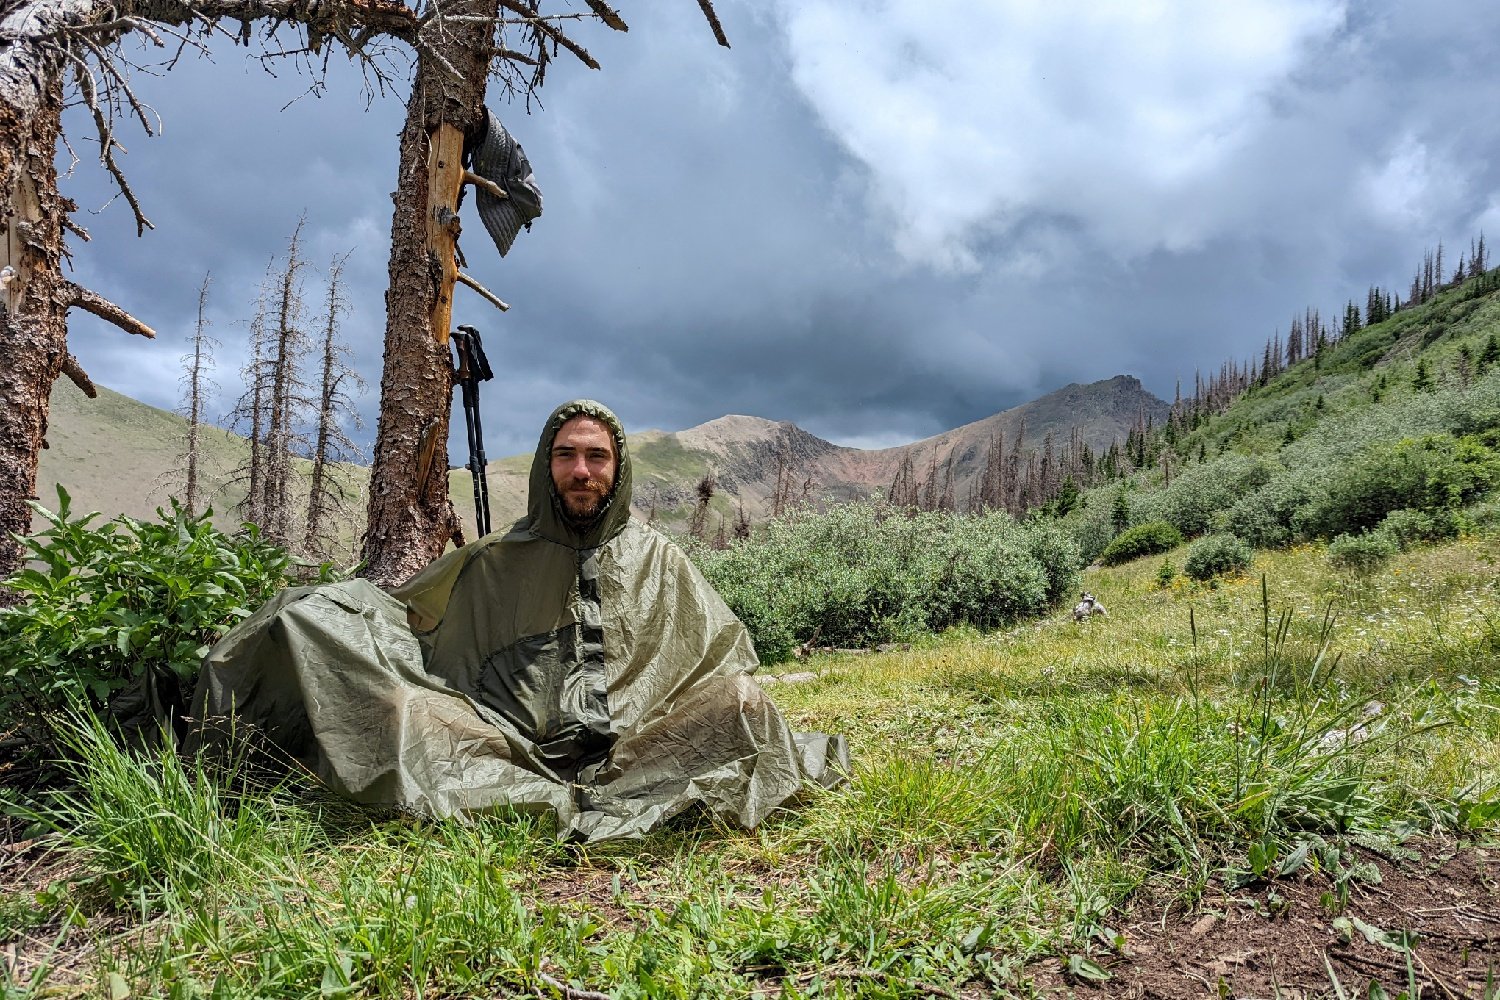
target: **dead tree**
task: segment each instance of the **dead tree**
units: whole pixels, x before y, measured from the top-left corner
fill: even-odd
[[[737,540],[748,540],[751,536],[751,522],[744,505],[743,498],[739,498],[737,505],[735,519],[733,525],[733,537]]]
[[[310,405],[303,368],[309,349],[302,294],[302,273],[307,263],[301,255],[300,236],[306,218],[299,220],[289,241],[286,261],[273,283],[271,303],[274,326],[268,330],[266,366],[269,383],[269,402],[267,413],[262,525],[269,540],[286,548],[293,538],[293,482],[295,475],[293,460],[303,441],[299,428]]]
[[[311,409],[303,368],[309,348],[302,297],[302,273],[306,266],[300,250],[301,220],[289,241],[286,260],[279,265],[273,258],[259,294],[251,327],[251,358],[245,370],[245,390],[232,415],[235,425],[248,430],[249,460],[238,476],[248,486],[241,510],[245,519],[259,525],[268,540],[285,547],[293,540],[295,459],[305,443],[302,428]]]
[[[268,387],[265,362],[267,329],[267,286],[263,285],[256,299],[255,310],[249,329],[250,357],[241,371],[245,390],[228,416],[230,426],[245,432],[248,449],[246,464],[231,474],[231,480],[245,485],[246,491],[238,509],[245,521],[260,525],[264,522],[265,464]]]
[[[188,421],[182,458],[184,482],[183,504],[189,512],[197,514],[200,504],[200,481],[202,461],[202,433],[205,396],[213,384],[206,371],[213,365],[213,350],[219,343],[207,334],[208,321],[205,313],[211,277],[206,273],[199,291],[197,317],[192,343],[192,353],[183,357],[185,368],[183,379],[184,393],[182,412]]]
[[[364,61],[367,77],[382,91],[394,86],[380,57],[393,41],[412,48],[416,58],[399,145],[380,417],[364,551],[368,575],[382,582],[401,579],[441,550],[459,523],[447,498],[445,447],[451,386],[447,342],[456,267],[457,201],[464,177],[461,146],[481,123],[488,79],[495,74],[508,95],[528,95],[541,85],[554,55],[564,49],[592,69],[599,65],[562,27],[577,17],[595,17],[619,31],[627,25],[603,0],[587,0],[589,13],[544,10],[540,0],[443,0],[412,8],[396,0],[8,0],[0,8],[0,359],[0,567],[0,578],[20,564],[17,535],[28,529],[39,454],[45,440],[51,386],[64,373],[88,393],[93,386],[67,350],[67,312],[82,307],[134,335],[153,336],[151,328],[99,294],[63,278],[64,230],[88,238],[71,217],[77,207],[60,193],[55,162],[63,136],[61,114],[70,77],[98,135],[100,161],[135,214],[138,234],[151,227],[117,160],[117,118],[126,116],[154,135],[153,117],[131,88],[126,58],[115,43],[133,33],[164,50],[164,65],[217,30],[248,46],[256,31],[284,54],[305,59],[313,71],[334,45]],[[728,45],[709,0],[698,1],[718,41]],[[303,45],[283,48],[277,31],[291,25],[301,32]]]
[[[707,524],[711,501],[717,490],[717,482],[712,472],[707,472],[698,483],[695,490],[697,498],[690,524],[689,533],[692,537],[701,541],[706,541]]]
[[[347,484],[334,473],[333,463],[358,461],[362,456],[345,429],[345,420],[359,427],[358,412],[345,385],[351,385],[362,394],[365,383],[352,368],[350,348],[338,339],[339,321],[349,308],[342,287],[342,275],[348,254],[333,259],[329,269],[322,342],[320,392],[302,549],[304,554],[321,559],[331,558],[338,526],[352,522],[354,512],[352,506],[353,495]]]
[[[914,511],[918,505],[918,486],[914,478],[914,469],[910,451],[902,454],[887,497],[892,506],[904,511]]]
[[[793,472],[790,449],[787,442],[784,438],[777,441],[775,453],[775,480],[771,500],[771,519],[779,519],[790,510],[793,500]]]

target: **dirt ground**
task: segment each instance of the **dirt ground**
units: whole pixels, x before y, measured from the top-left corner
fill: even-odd
[[[1405,995],[1411,1000],[1500,1000],[1500,846],[1428,841],[1408,846],[1416,856],[1396,859],[1361,850],[1365,878],[1348,881],[1347,903],[1339,905],[1337,884],[1326,872],[1308,871],[1232,889],[1213,889],[1190,911],[1172,899],[1137,898],[1116,925],[1125,941],[1113,954],[1093,953],[1084,975],[1069,972],[1058,958],[1034,963],[1025,972],[1037,996],[1161,1000],[1195,997],[1366,1000]],[[46,955],[66,980],[88,962],[92,948],[86,934],[59,934],[59,927],[48,922],[0,944],[0,960],[14,979],[24,980]],[[12,899],[77,874],[42,840],[0,843],[0,897]],[[626,924],[629,917],[612,902],[612,870],[575,871],[537,884],[531,902],[587,904]],[[977,981],[960,991],[964,998],[988,996],[990,989]]]
[[[1471,998],[1500,1000],[1500,848],[1428,842],[1418,845],[1419,859],[1394,860],[1363,851],[1362,858],[1379,869],[1379,881],[1350,881],[1348,902],[1340,909],[1333,880],[1319,872],[1259,882],[1237,890],[1211,892],[1189,912],[1160,901],[1141,899],[1130,907],[1120,929],[1126,942],[1118,955],[1091,958],[1109,979],[1072,974],[1055,961],[1030,969],[1038,993],[1044,996],[1104,997],[1146,1000],[1198,997],[1300,1000],[1325,997],[1372,998]]]

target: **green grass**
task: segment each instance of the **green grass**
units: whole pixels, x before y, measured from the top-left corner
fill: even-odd
[[[1347,844],[1432,831],[1491,837],[1500,829],[1500,612],[1495,611],[1500,539],[1472,537],[1400,554],[1366,576],[1339,574],[1319,545],[1257,555],[1249,574],[1200,586],[1178,576],[1159,587],[1160,555],[1088,574],[1085,585],[1110,608],[1110,617],[1076,625],[1065,612],[992,634],[961,628],[906,652],[821,659],[818,681],[773,689],[795,727],[847,733],[853,753],[854,780],[748,832],[685,821],[640,841],[567,851],[544,822],[490,817],[467,824],[383,817],[320,798],[304,785],[225,784],[166,755],[133,761],[86,727],[77,734],[80,789],[45,808],[62,837],[54,855],[74,873],[59,885],[37,887],[45,919],[29,922],[15,906],[0,909],[4,934],[41,941],[5,995],[461,997],[594,990],[618,997],[817,996],[904,997],[985,987],[1025,994],[1028,961],[1084,968],[1107,953],[1120,907],[1143,886],[1193,901],[1209,886],[1312,863],[1357,880]],[[77,924],[31,983],[50,941],[70,922]]]

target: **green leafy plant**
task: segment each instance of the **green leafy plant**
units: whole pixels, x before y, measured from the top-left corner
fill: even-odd
[[[1355,535],[1341,534],[1328,545],[1328,557],[1331,564],[1337,568],[1359,574],[1367,574],[1376,570],[1401,550],[1393,535],[1381,530],[1374,530]]]
[[[141,719],[179,709],[210,644],[288,581],[296,566],[284,551],[264,541],[252,525],[231,537],[209,523],[210,511],[196,516],[173,501],[154,523],[121,516],[96,527],[90,524],[99,514],[73,515],[69,494],[59,485],[57,512],[33,505],[50,527],[25,539],[28,564],[4,584],[26,596],[24,603],[0,612],[0,723],[44,739],[46,718],[73,702],[100,711],[113,705],[119,714]],[[331,579],[331,568],[318,568],[318,579]]]
[[[1245,571],[1249,568],[1253,554],[1249,546],[1235,536],[1227,533],[1207,536],[1195,543],[1189,551],[1184,567],[1186,574],[1193,579],[1202,582],[1221,576]]]
[[[1155,520],[1136,525],[1125,530],[1115,537],[1099,556],[1099,562],[1105,565],[1117,565],[1147,555],[1163,553],[1181,544],[1183,540],[1182,534],[1167,521]]]

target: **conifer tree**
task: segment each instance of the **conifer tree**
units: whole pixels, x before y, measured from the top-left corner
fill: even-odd
[[[1122,484],[1116,491],[1113,500],[1111,512],[1112,526],[1117,535],[1128,527],[1130,522],[1128,493],[1126,485]]]
[[[1483,374],[1500,359],[1500,340],[1495,333],[1491,333],[1488,338],[1483,349],[1480,354],[1477,363],[1477,373]]]
[[[1415,390],[1421,392],[1432,388],[1432,383],[1426,359],[1419,359],[1415,368],[1412,385]]]

